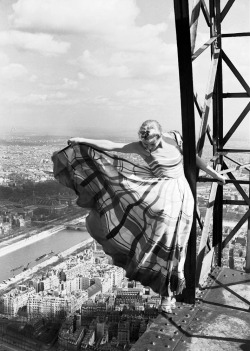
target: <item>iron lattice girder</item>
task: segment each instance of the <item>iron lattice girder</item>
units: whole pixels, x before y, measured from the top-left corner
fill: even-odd
[[[188,181],[195,200],[195,204],[194,208],[196,208],[196,171],[195,130],[193,94],[192,58],[191,57],[191,45],[189,25],[189,17],[188,2],[185,0],[174,0],[176,34],[176,36],[178,51],[179,73],[180,83],[181,108],[182,114],[182,128],[183,142],[185,146],[183,150],[184,162],[184,169],[186,177]],[[195,296],[195,269],[193,269],[196,265],[196,252],[192,248],[196,246],[196,221],[193,221],[193,223],[190,235],[185,265],[186,279],[186,283],[187,287],[184,292],[186,302],[194,302]],[[194,217],[196,215],[194,210]]]
[[[209,0],[209,12],[204,0],[194,0],[190,23],[191,50],[190,53],[192,61],[202,56],[202,54],[207,48],[211,47],[211,61],[204,103],[200,103],[197,93],[194,94],[194,103],[201,118],[199,139],[197,145],[197,152],[201,157],[206,135],[207,135],[213,150],[215,156],[213,159],[214,165],[221,165],[221,173],[227,173],[229,178],[226,183],[234,184],[235,188],[243,197],[244,205],[249,206],[249,196],[240,185],[245,184],[249,184],[249,180],[236,179],[231,173],[241,168],[244,168],[249,171],[248,164],[240,164],[236,167],[227,166],[222,157],[228,153],[245,152],[250,151],[246,149],[225,149],[224,147],[249,113],[250,109],[250,104],[249,102],[230,128],[225,136],[223,136],[223,98],[233,98],[250,97],[250,89],[249,85],[227,55],[222,48],[222,38],[227,37],[238,37],[249,36],[250,32],[242,33],[231,33],[223,34],[221,31],[221,24],[232,7],[234,0],[229,0],[221,11],[220,6],[221,1]],[[204,254],[206,245],[210,251],[210,263],[207,259],[205,264],[212,267],[214,257],[213,253],[217,253],[217,262],[219,265],[222,255],[222,249],[234,236],[244,223],[248,220],[250,225],[250,212],[248,210],[231,231],[227,238],[222,242],[222,231],[223,209],[223,191],[219,188],[215,187],[215,180],[210,180],[207,178],[199,177],[199,181],[212,181],[211,191],[213,194],[213,201],[208,200],[207,209],[207,213],[203,222],[198,210],[196,216],[202,230],[202,248],[199,249],[197,261],[197,271],[198,277],[204,270],[207,274],[208,269],[202,269],[201,264]],[[237,93],[223,93],[223,86],[222,63],[226,64],[241,85],[245,92]],[[194,52],[196,38],[200,13],[201,9],[210,31],[210,39]],[[212,214],[214,225],[213,235],[214,245],[213,249],[209,244],[208,230],[205,224],[212,220]],[[211,129],[208,124],[208,118],[212,97],[213,99],[213,136],[211,136]],[[178,41],[178,36],[177,41],[178,51],[181,50],[182,43]],[[185,120],[185,112],[182,111],[182,119]],[[181,0],[174,3],[180,2],[184,7]],[[179,12],[175,15],[179,18]],[[217,208],[214,212],[214,204]],[[180,70],[180,81],[182,79]],[[218,193],[216,197],[216,189]]]
[[[202,154],[203,149],[205,141],[206,132],[208,128],[208,118],[210,109],[210,105],[211,105],[214,87],[216,76],[217,69],[220,52],[220,50],[215,49],[213,54],[211,63],[210,68],[208,81],[206,91],[205,98],[201,120],[200,133],[197,148],[198,155],[201,156]]]

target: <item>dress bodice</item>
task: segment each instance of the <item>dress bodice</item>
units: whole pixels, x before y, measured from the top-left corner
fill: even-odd
[[[147,162],[152,172],[155,176],[160,178],[164,177],[169,178],[178,178],[184,174],[182,158],[182,154],[181,153],[176,157],[172,157],[168,155],[164,155],[164,153],[160,154],[153,155],[155,154],[153,154],[148,157],[147,158]]]
[[[184,174],[183,165],[183,158],[181,149],[180,144],[176,140],[176,146],[173,146],[175,150],[172,152],[163,148],[159,151],[153,152],[148,156],[147,156],[145,160],[149,166],[152,172],[156,177],[163,178],[178,178]],[[163,139],[164,141],[164,136]]]

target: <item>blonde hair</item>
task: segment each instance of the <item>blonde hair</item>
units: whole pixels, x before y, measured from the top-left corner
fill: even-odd
[[[147,120],[143,122],[139,129],[138,134],[139,138],[144,140],[148,140],[154,138],[155,136],[158,140],[161,137],[162,133],[162,128],[159,122],[155,120]]]

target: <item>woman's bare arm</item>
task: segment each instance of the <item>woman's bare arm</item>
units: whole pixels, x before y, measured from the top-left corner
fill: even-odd
[[[225,184],[226,182],[226,178],[211,167],[204,162],[199,156],[196,156],[196,164],[198,168],[199,168],[214,178],[218,180],[221,184]]]
[[[103,151],[113,151],[125,153],[138,153],[139,149],[139,144],[138,142],[124,143],[120,143],[114,142],[107,140],[92,139],[76,137],[77,138],[72,138],[68,140],[68,145],[72,145],[80,143],[85,144]]]

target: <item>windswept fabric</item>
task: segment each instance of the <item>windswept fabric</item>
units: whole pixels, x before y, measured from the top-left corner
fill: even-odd
[[[55,153],[52,158],[54,165],[54,176],[61,183],[73,189],[78,196],[78,206],[91,209],[87,218],[87,228],[92,237],[103,246],[104,251],[112,257],[114,264],[124,268],[129,279],[139,281],[145,286],[149,286],[157,293],[163,296],[169,296],[169,288],[177,294],[181,293],[185,286],[184,267],[187,245],[193,218],[193,197],[183,172],[181,148],[177,147],[180,151],[177,158],[162,154],[155,156],[154,152],[146,158],[147,165],[136,164],[111,153],[98,150],[83,144],[75,144]]]

